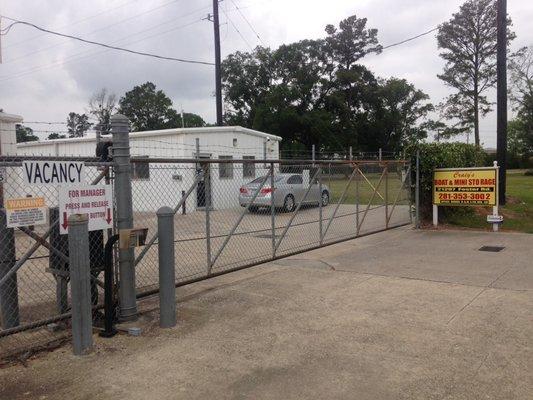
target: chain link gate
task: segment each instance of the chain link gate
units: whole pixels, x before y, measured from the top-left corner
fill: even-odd
[[[411,176],[410,163],[404,160],[384,161],[291,161],[210,159],[194,160],[140,158],[131,160],[133,164],[142,165],[149,170],[149,180],[132,185],[134,219],[136,226],[149,228],[149,237],[145,246],[136,250],[135,259],[137,296],[142,297],[158,292],[157,209],[167,205],[174,210],[176,269],[176,286],[183,285],[307,250],[412,223],[411,206]],[[289,212],[283,209],[283,202],[275,197],[283,191],[289,197],[294,197],[294,208]],[[255,182],[244,205],[240,199],[241,190],[251,182]],[[301,183],[292,185],[292,190],[278,178],[300,177]]]
[[[72,161],[85,163],[84,181],[91,184],[110,183],[112,174],[111,163],[100,162],[98,158],[72,157],[56,157],[2,156],[0,160],[0,167],[2,171],[1,204],[7,199],[30,197],[43,197],[49,210],[47,223],[43,225],[14,228],[6,228],[6,210],[0,209],[0,358],[43,347],[48,347],[65,340],[70,334],[70,313],[68,235],[59,235],[58,186],[24,184],[23,161],[42,161],[57,162]],[[103,245],[110,232],[94,231],[89,234],[91,274],[91,295],[95,313],[103,298],[103,284],[99,276],[103,268]],[[100,314],[95,314],[95,323],[98,318]]]

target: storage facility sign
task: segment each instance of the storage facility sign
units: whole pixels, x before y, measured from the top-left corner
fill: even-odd
[[[60,234],[64,234],[68,233],[68,217],[72,214],[88,214],[88,227],[90,231],[112,228],[113,220],[113,194],[111,185],[88,185],[78,186],[60,186],[59,191],[59,200]]]
[[[84,162],[62,161],[23,161],[23,168],[24,182],[28,184],[51,185],[80,184],[84,183]]]
[[[497,168],[472,169],[437,169],[434,171],[433,190],[433,204],[444,206],[467,206],[472,205],[495,206],[497,198]]]
[[[13,228],[27,226],[41,225],[47,223],[47,209],[44,197],[26,197],[24,198],[19,198],[5,199],[7,226],[9,228]]]

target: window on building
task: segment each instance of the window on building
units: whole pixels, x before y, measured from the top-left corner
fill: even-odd
[[[244,162],[243,165],[243,178],[255,178],[255,163],[251,162]],[[255,156],[243,156],[244,161],[245,160],[255,160]]]
[[[150,178],[150,168],[149,163],[142,162],[132,162],[131,165],[130,175],[132,180],[149,180]],[[147,158],[149,156],[142,156],[143,158]]]
[[[233,163],[219,163],[219,178],[222,179],[232,179],[233,177]],[[230,160],[234,158],[231,156],[226,156],[220,155],[222,156],[217,157],[222,160]]]

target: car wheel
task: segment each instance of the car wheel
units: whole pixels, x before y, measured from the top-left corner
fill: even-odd
[[[249,210],[250,213],[256,213],[258,211],[258,207],[256,206],[250,206],[248,210]]]
[[[322,205],[323,207],[328,205],[329,203],[329,192],[325,190],[322,193],[321,199]]]
[[[284,200],[284,204],[283,208],[285,212],[290,212],[294,211],[295,207],[295,201],[293,196],[291,195],[287,195]]]

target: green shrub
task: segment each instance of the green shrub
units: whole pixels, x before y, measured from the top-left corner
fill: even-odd
[[[432,210],[433,169],[438,168],[459,168],[483,166],[486,162],[486,153],[481,149],[473,145],[462,143],[420,143],[420,144],[410,147],[407,152],[411,157],[412,163],[413,178],[412,182],[415,183],[416,157],[416,152],[420,150],[420,214],[422,219],[430,219]],[[444,218],[451,213],[458,212],[470,212],[467,210],[458,210],[459,207],[442,207],[442,215]]]

